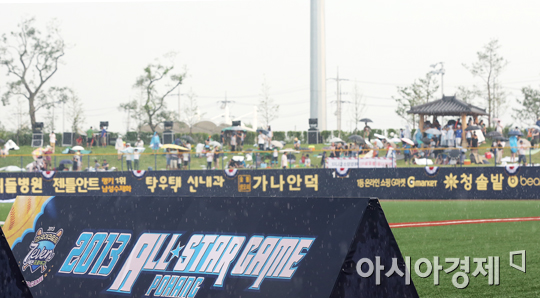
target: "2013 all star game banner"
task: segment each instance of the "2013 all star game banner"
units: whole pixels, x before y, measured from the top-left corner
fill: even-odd
[[[140,196],[125,197],[53,196],[47,197],[18,197],[3,229],[24,277],[34,297],[72,297],[74,293],[96,297],[342,297],[341,291],[352,293],[362,289],[352,285],[342,268],[364,256],[386,255],[389,260],[402,257],[377,200],[353,198],[283,198],[269,197],[247,198],[217,197],[212,198]],[[415,285],[406,285],[405,280],[396,275],[388,277],[385,286],[410,297],[416,297]]]

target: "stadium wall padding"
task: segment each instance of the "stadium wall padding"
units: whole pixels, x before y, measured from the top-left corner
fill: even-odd
[[[240,170],[176,171],[91,172],[0,173],[0,199],[12,199],[18,195],[35,196],[71,196],[75,195],[94,196],[128,196],[139,195],[209,197],[227,196],[236,197],[278,196],[287,197],[377,197],[381,199],[540,199],[540,167],[444,167],[377,169],[328,169]]]

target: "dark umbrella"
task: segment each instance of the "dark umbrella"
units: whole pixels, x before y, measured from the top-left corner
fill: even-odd
[[[355,142],[356,143],[364,143],[364,140],[361,136],[357,135],[351,135],[348,139]]]
[[[71,160],[64,159],[66,160],[61,160],[59,164],[73,164],[73,161]]]
[[[482,129],[478,126],[468,126],[465,130],[465,131],[480,130]]]
[[[448,125],[454,125],[456,122],[456,120],[449,120],[447,124]]]
[[[492,138],[494,139],[493,140],[508,141],[508,139],[507,139],[502,136],[496,136]]]
[[[195,141],[191,136],[185,135],[183,136],[180,137],[180,138],[187,141],[191,143],[195,143]]]
[[[367,126],[367,123],[372,122],[373,122],[371,119],[367,118],[362,118],[364,119],[360,119],[359,122],[364,122]]]
[[[257,131],[258,132],[256,133],[261,132],[266,135],[267,135],[270,133],[266,130],[262,129],[258,129]]]
[[[521,131],[517,130],[513,130],[509,132],[508,135],[513,136],[522,136],[522,135]]]
[[[432,139],[426,137],[422,138],[422,142],[426,144],[428,144],[432,141],[430,140]]]
[[[502,137],[502,134],[496,131],[492,131],[488,133],[487,132],[487,136],[491,138],[500,137]]]

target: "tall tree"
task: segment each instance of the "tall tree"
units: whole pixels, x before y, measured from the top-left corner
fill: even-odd
[[[144,89],[144,102],[142,107],[146,117],[145,121],[149,126],[153,133],[159,123],[166,120],[170,120],[174,119],[174,112],[167,110],[165,98],[175,89],[180,85],[185,77],[185,73],[173,73],[174,67],[172,59],[166,66],[158,62],[150,64],[144,68],[144,73],[136,79],[135,87],[142,88]]]
[[[83,123],[85,120],[84,109],[82,100],[70,89],[66,89],[65,96],[67,96],[66,101],[66,106],[68,118],[71,128],[72,133],[78,133],[83,131],[82,128]]]
[[[357,84],[355,84],[352,91],[351,96],[351,109],[350,111],[352,119],[355,124],[355,127],[354,132],[358,131],[358,125],[361,118],[362,120],[362,116],[365,109],[365,105],[362,94]]]
[[[262,117],[264,124],[265,128],[269,126],[272,121],[278,118],[279,110],[279,105],[274,104],[274,99],[270,97],[270,88],[266,81],[266,78],[264,78],[262,83],[259,104],[257,108],[257,113]]]
[[[504,104],[506,100],[505,96],[498,81],[500,74],[508,63],[498,52],[500,48],[499,43],[497,39],[492,39],[488,44],[484,45],[483,49],[477,53],[477,61],[470,65],[462,64],[473,76],[482,79],[483,83],[482,94],[485,99],[488,112],[488,125],[491,126],[492,119]]]
[[[468,88],[464,86],[458,86],[455,95],[458,99],[463,101],[466,103],[470,104],[474,104],[476,98],[480,96],[481,96],[481,92],[476,88],[475,87],[471,88]]]
[[[53,21],[48,25],[46,33],[42,33],[35,25],[35,19],[32,17],[22,21],[18,25],[18,30],[10,33],[9,35],[3,34],[0,40],[0,65],[3,65],[7,70],[8,77],[15,78],[7,83],[7,90],[2,96],[2,104],[7,105],[12,97],[25,97],[28,101],[28,109],[30,118],[30,122],[33,128],[36,122],[36,112],[43,107],[49,107],[46,98],[43,94],[43,87],[57,71],[60,58],[64,56],[65,45],[64,41],[60,35],[58,26]]]
[[[403,87],[397,86],[398,97],[392,97],[398,105],[395,111],[397,115],[402,118],[414,128],[416,128],[417,120],[417,115],[406,113],[414,106],[426,103],[434,99],[439,86],[434,74],[428,73],[424,77],[414,81],[410,86]]]
[[[519,108],[514,108],[515,118],[516,118],[523,122],[533,123],[540,119],[540,90],[537,90],[530,87],[523,87],[521,91],[523,96],[523,100],[517,99],[516,100],[519,105]]]
[[[190,136],[192,133],[192,129],[193,127],[200,119],[205,113],[201,113],[199,108],[198,106],[196,93],[195,95],[191,89],[186,95],[188,99],[185,108],[183,109],[185,116],[185,121],[187,125],[188,123],[190,130]]]

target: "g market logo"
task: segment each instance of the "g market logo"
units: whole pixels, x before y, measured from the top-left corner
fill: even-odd
[[[42,227],[36,233],[34,239],[29,246],[30,250],[24,259],[23,262],[22,272],[29,268],[32,274],[40,268],[40,273],[44,273],[47,268],[47,263],[51,261],[55,257],[54,249],[58,243],[63,233],[63,229],[54,232],[54,228],[49,228],[49,231],[45,232],[44,233]]]

